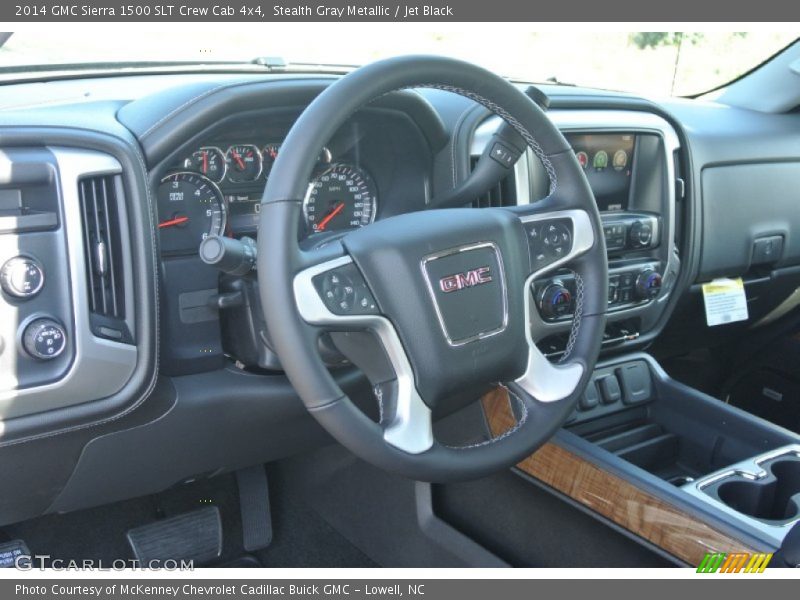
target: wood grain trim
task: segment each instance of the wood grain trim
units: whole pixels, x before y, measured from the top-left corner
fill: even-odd
[[[694,516],[637,487],[615,475],[552,443],[548,443],[518,464],[518,468],[620,526],[691,565],[698,565],[708,552],[753,552],[758,551],[740,540],[723,533]],[[516,424],[506,388],[499,387],[484,395],[482,402],[491,434],[496,437]]]

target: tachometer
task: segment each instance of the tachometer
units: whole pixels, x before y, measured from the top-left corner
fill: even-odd
[[[335,164],[318,175],[310,184],[303,206],[305,221],[310,231],[315,233],[324,231],[343,230],[365,226],[374,221],[377,208],[377,196],[375,186],[370,176],[361,168],[345,164]]]
[[[215,184],[205,176],[191,172],[179,172],[168,175],[161,180],[158,190],[159,222],[158,227],[161,233],[161,246],[163,251],[196,250],[203,239],[212,234],[220,235],[224,233],[226,221],[226,210],[223,196]]]

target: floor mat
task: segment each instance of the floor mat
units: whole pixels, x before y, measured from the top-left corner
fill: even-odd
[[[786,337],[773,343],[746,369],[742,369],[727,382],[723,389],[722,395],[730,404],[785,428],[800,433],[800,338],[795,335]]]

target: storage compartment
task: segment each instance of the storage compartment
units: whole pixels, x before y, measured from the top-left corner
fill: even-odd
[[[736,463],[795,442],[796,438],[787,438],[787,433],[726,404],[667,378],[653,361],[641,359],[639,355],[602,364],[595,371],[587,391],[566,429],[600,448],[679,487]],[[791,481],[800,486],[800,457],[789,466],[774,465],[789,487]],[[613,379],[618,382],[621,393],[617,399],[610,391],[615,388]]]
[[[569,429],[603,449],[678,486],[682,485],[713,470],[709,458],[696,451],[696,446],[680,434],[652,420],[649,410],[643,409],[626,412],[618,415],[616,419],[602,419]]]
[[[792,455],[776,458],[760,465],[766,473],[763,477],[755,479],[741,472],[736,472],[704,488],[705,493],[716,497],[726,505],[736,511],[763,521],[772,521],[781,523],[790,522],[800,518],[800,458]]]

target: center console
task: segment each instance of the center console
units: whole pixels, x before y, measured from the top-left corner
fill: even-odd
[[[675,165],[681,144],[676,132],[666,120],[654,113],[620,110],[549,110],[548,115],[564,134],[583,169],[600,211],[609,263],[608,311],[604,347],[625,350],[656,336],[668,306],[680,268],[676,242],[676,208],[684,193],[684,184]],[[576,297],[574,277],[567,268],[536,279],[531,288],[535,309],[531,322],[537,343],[545,355],[556,358],[562,354],[567,343]],[[515,167],[515,193],[518,204],[532,203],[547,193],[547,174],[530,151]],[[472,155],[479,155],[501,121],[492,117],[478,128],[473,138]],[[542,230],[539,243],[543,257],[558,251],[559,235],[554,226],[552,231]]]
[[[671,379],[651,356],[641,353],[630,353],[599,363],[573,413],[552,441],[516,467],[522,476],[561,495],[599,519],[609,522],[682,563],[696,567],[708,553],[774,552],[800,520],[800,436],[751,415]],[[519,417],[507,402],[483,403],[490,433],[501,436]]]
[[[680,183],[675,172],[674,155],[679,145],[673,128],[659,117],[644,113],[610,112],[592,115],[579,111],[552,112],[552,116],[571,145],[593,191],[601,215],[609,265],[608,316],[604,347],[632,345],[643,335],[652,333],[666,306],[666,301],[676,280],[679,267],[675,246],[675,203],[680,191]],[[558,357],[565,348],[575,302],[575,284],[571,271],[563,270],[536,281],[532,289],[538,313],[533,322],[540,332],[540,347],[547,356]]]

